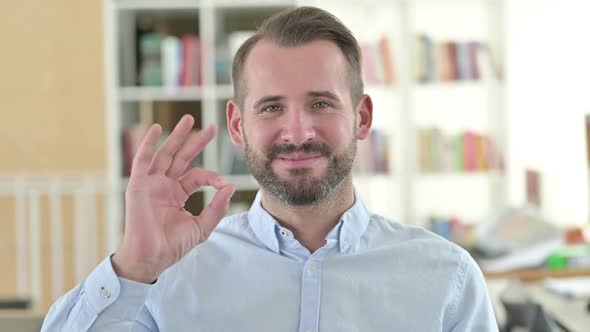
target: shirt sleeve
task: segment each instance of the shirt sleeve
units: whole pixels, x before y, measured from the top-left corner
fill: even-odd
[[[462,249],[462,257],[456,281],[456,286],[454,292],[451,296],[452,300],[446,311],[445,318],[446,323],[443,330],[453,332],[484,331],[499,331],[483,274],[471,256]]]
[[[52,305],[44,321],[41,332],[64,331],[111,331],[158,332],[159,330],[145,303],[147,296],[154,285],[148,285],[121,278],[115,274],[109,257],[107,257],[85,280],[60,298]]]

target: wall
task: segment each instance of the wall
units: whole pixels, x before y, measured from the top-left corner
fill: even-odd
[[[0,90],[0,173],[86,171],[104,170],[106,166],[104,76],[102,37],[102,0],[85,1],[65,0],[43,1],[24,0],[5,2],[0,12],[2,51]],[[0,197],[0,266],[7,267],[0,275],[0,295],[14,294],[16,287],[14,252],[15,242],[14,201]],[[71,248],[71,217],[64,216],[66,249]],[[47,222],[44,218],[42,245],[43,251],[49,254]],[[67,288],[73,285],[73,278],[66,278]],[[49,301],[46,297],[44,304],[45,308]],[[47,272],[47,265],[42,268]]]
[[[590,76],[590,46],[587,42],[590,29],[590,2],[583,0],[521,0],[506,1],[508,8],[508,71],[509,151],[509,199],[514,205],[524,202],[524,169],[531,168],[539,170],[542,175],[542,197],[543,213],[559,224],[588,223],[588,169],[585,153],[584,114],[590,113],[590,102],[587,83]]]

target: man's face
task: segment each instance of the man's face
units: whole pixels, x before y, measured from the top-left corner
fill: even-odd
[[[245,63],[244,77],[246,89],[241,115],[233,111],[233,116],[241,116],[239,120],[232,118],[228,109],[228,119],[234,143],[244,146],[250,170],[265,191],[290,205],[310,205],[321,201],[332,193],[350,174],[356,150],[356,141],[358,134],[356,117],[357,111],[351,100],[347,79],[348,64],[337,45],[329,41],[319,40],[296,47],[280,47],[269,41],[261,40],[254,46]],[[240,133],[233,130],[238,125]]]

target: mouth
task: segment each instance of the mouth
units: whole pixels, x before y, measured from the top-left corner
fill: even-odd
[[[318,161],[324,157],[320,154],[314,153],[292,153],[288,154],[284,154],[277,156],[276,160],[285,165],[291,167],[299,167],[310,166]]]

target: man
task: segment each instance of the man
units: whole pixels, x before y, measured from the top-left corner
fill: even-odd
[[[368,212],[354,191],[351,174],[357,140],[368,137],[372,120],[372,99],[363,92],[358,43],[346,27],[332,15],[318,8],[302,7],[277,14],[266,21],[238,51],[233,64],[234,98],[226,104],[228,125],[233,144],[244,147],[251,172],[262,187],[249,212],[223,219],[235,188],[214,172],[187,167],[217,132],[210,126],[193,139],[186,140],[194,121],[190,116],[182,118],[168,139],[156,152],[153,148],[161,130],[158,124],[149,129],[133,162],[132,173],[126,193],[126,229],[120,249],[100,264],[86,280],[57,301],[49,312],[42,331],[410,331],[488,331],[497,330],[482,274],[466,251],[422,229],[405,226]],[[189,195],[203,184],[219,189],[210,204],[196,218],[182,208]]]

